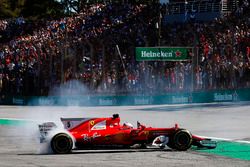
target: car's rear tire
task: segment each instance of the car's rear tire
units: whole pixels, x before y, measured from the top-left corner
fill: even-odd
[[[60,133],[56,135],[52,138],[51,143],[51,148],[54,153],[59,154],[65,154],[71,152],[71,151],[73,147],[73,142],[71,138],[68,134],[64,133]]]
[[[178,130],[171,138],[170,136],[170,140],[168,144],[167,144],[169,148],[175,149],[179,151],[185,151],[189,149],[191,147],[192,143],[192,136],[190,132],[184,129],[182,129]]]

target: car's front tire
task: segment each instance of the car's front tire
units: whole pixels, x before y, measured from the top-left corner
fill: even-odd
[[[51,148],[54,153],[59,154],[65,154],[71,152],[71,151],[73,147],[73,142],[71,138],[68,134],[64,133],[60,133],[58,134],[57,134],[52,138],[51,143]]]
[[[176,132],[175,133],[171,138],[170,136],[170,140],[168,144],[167,144],[170,148],[175,149],[179,151],[185,151],[189,149],[191,147],[192,143],[192,137],[191,133],[187,130],[183,129],[181,129]]]

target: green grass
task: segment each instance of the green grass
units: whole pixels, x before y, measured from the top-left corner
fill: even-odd
[[[30,121],[24,120],[19,120],[5,119],[1,119],[0,117],[0,125],[4,125],[15,126],[19,126],[24,125],[30,123]]]
[[[235,142],[223,141],[218,141],[217,146],[217,148],[213,149],[196,149],[195,147],[191,148],[196,151],[201,152],[222,156],[239,159],[244,160],[250,160],[250,144],[244,143]]]

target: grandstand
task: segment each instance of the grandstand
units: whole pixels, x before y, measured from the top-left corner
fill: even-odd
[[[102,2],[85,5],[80,12],[58,19],[43,19],[32,21],[23,17],[0,19],[0,90],[1,98],[18,95],[25,96],[47,96],[53,88],[72,80],[76,80],[86,86],[88,91],[82,90],[73,94],[87,93],[108,94],[153,94],[173,92],[224,89],[233,89],[250,87],[249,5],[246,1],[228,0],[220,0],[209,1],[205,0],[195,1],[180,1],[174,0],[165,5],[157,2],[145,3],[124,1],[123,3]],[[191,56],[193,60],[185,61],[135,61],[135,47],[158,47],[156,46],[181,47],[191,47],[195,49]]]

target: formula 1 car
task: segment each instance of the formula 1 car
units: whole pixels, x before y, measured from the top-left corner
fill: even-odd
[[[211,149],[216,147],[216,141],[206,138],[200,137],[193,135],[186,129],[179,128],[177,124],[171,128],[159,128],[147,127],[137,122],[137,128],[135,128],[129,123],[125,123],[120,126],[120,118],[118,114],[114,114],[112,117],[104,118],[61,118],[63,125],[63,130],[57,130],[60,129],[55,123],[51,122],[47,122],[39,125],[40,135],[40,143],[49,143],[51,148],[54,153],[59,154],[65,154],[71,152],[72,149],[82,149],[92,147],[105,147],[118,146],[126,148],[130,148],[134,145],[139,145],[139,148],[145,148],[149,145],[156,146],[163,149],[166,145],[171,148],[176,150],[183,151],[187,150],[193,145],[199,147]]]

